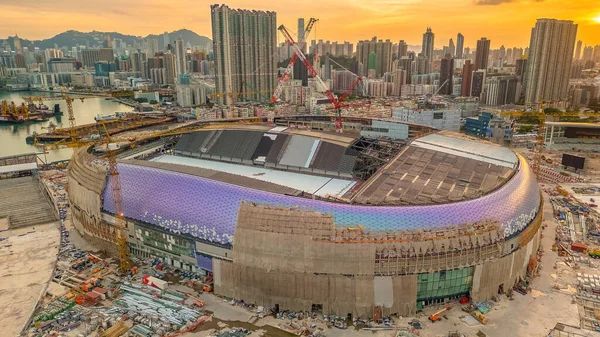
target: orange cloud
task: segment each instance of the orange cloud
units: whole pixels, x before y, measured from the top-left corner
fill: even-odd
[[[420,44],[426,27],[431,26],[435,34],[436,48],[441,48],[460,31],[465,37],[465,45],[473,47],[477,39],[484,36],[491,40],[492,48],[517,46],[526,47],[529,42],[530,32],[537,18],[543,17],[572,20],[579,24],[578,37],[587,44],[600,44],[600,23],[595,20],[600,14],[600,5],[597,0],[546,0],[542,2],[535,0],[349,0],[345,1],[323,0],[295,0],[278,2],[266,1],[235,0],[226,2],[229,7],[277,11],[279,21],[295,31],[298,17],[315,17],[321,19],[309,39],[349,41],[353,43],[376,36],[381,39],[405,40],[410,44]],[[91,1],[57,0],[52,1],[26,0],[14,1],[0,0],[0,36],[12,35],[16,32],[24,38],[31,39],[47,38],[69,29],[84,31],[117,31],[122,33],[142,36],[185,28],[193,30],[199,34],[211,37],[210,16],[209,6],[215,1],[182,0],[175,2],[152,0],[117,0]]]

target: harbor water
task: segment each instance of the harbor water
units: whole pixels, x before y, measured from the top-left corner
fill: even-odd
[[[26,137],[33,134],[33,132],[42,133],[47,132],[47,128],[51,122],[55,124],[59,127],[69,127],[67,104],[62,100],[44,102],[48,107],[53,108],[56,103],[60,104],[61,111],[65,114],[61,116],[50,117],[47,121],[34,123],[14,124],[0,124],[0,157],[29,153],[39,153],[38,157],[43,161],[51,162],[61,160],[69,159],[72,153],[72,149],[64,149],[52,150],[45,154],[42,151],[31,144],[26,144]],[[109,115],[118,112],[132,111],[131,107],[109,100],[102,98],[96,98],[88,97],[82,102],[77,98],[73,103],[73,107],[75,119],[77,125],[90,123],[95,123],[94,118],[98,115]],[[55,94],[44,92],[27,91],[21,92],[14,92],[0,91],[0,101],[5,100],[9,102],[14,101],[18,106],[24,101],[20,96],[55,96]]]

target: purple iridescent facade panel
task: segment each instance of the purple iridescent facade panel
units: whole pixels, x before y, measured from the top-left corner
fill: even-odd
[[[505,185],[493,192],[476,199],[447,204],[418,206],[362,206],[319,201],[265,192],[220,182],[200,177],[152,168],[125,164],[118,164],[123,195],[125,216],[134,219],[159,226],[177,233],[187,233],[197,238],[223,244],[232,244],[238,210],[242,201],[249,201],[287,207],[296,207],[333,215],[337,227],[355,227],[360,225],[371,231],[403,230],[410,229],[443,227],[486,220],[499,220],[507,237],[519,232],[529,224],[537,214],[540,202],[540,197],[537,184],[532,172],[526,161],[521,158],[520,169]],[[114,214],[114,204],[110,186],[112,178],[105,189],[103,209]]]
[[[198,267],[211,272],[213,271],[212,257],[203,255],[201,254],[197,254],[196,257]]]

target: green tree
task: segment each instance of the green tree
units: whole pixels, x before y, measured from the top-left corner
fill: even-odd
[[[591,98],[589,102],[587,107],[595,112],[600,112],[600,104],[597,98]]]
[[[517,133],[521,134],[522,133],[528,133],[532,131],[533,129],[533,125],[522,125],[517,129]]]
[[[135,98],[133,99],[139,103],[144,103],[148,102],[148,99],[143,97],[138,97],[140,98]]]
[[[156,104],[159,103],[155,100],[150,100],[150,104]]]
[[[544,111],[545,114],[553,114],[560,113],[561,111],[560,109],[554,108],[545,108]]]

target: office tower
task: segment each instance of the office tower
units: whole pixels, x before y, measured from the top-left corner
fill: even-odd
[[[297,31],[297,40],[300,41],[304,39],[304,35],[305,25],[304,18],[298,18]],[[306,53],[306,48],[307,44],[305,40],[305,42],[301,44],[299,44],[302,50]]]
[[[89,68],[93,68],[97,62],[101,61],[100,50],[98,49],[86,49],[81,51],[81,60],[84,67]]]
[[[175,70],[176,72],[176,67],[175,63],[176,57],[174,54],[169,51],[164,54],[163,58],[165,73],[165,83],[168,84],[175,84],[175,79],[177,76]]]
[[[450,54],[446,54],[446,56],[441,60],[440,73],[440,85],[439,94],[444,95],[451,95],[453,91],[453,81],[454,65],[454,61]]]
[[[464,36],[460,33],[459,32],[457,36],[456,53],[456,58],[462,59],[463,58],[464,40]]]
[[[215,68],[216,72],[215,87],[217,94],[222,94],[238,92],[243,83],[259,93],[244,96],[245,98],[257,100],[269,100],[274,91],[277,79],[277,65],[275,53],[277,49],[277,39],[276,12],[266,11],[238,9],[231,9],[225,5],[211,5],[211,12],[213,48],[215,56]],[[227,104],[231,104],[236,97],[225,96]],[[219,102],[224,102],[222,97]]]
[[[461,96],[467,97],[471,95],[472,74],[474,70],[474,66],[471,62],[471,60],[466,60],[462,70],[462,79],[461,92]]]
[[[480,97],[482,92],[483,92],[483,88],[485,84],[486,70],[475,70],[477,71],[473,71],[472,75],[471,86],[471,92],[470,96],[476,97]]]
[[[148,43],[147,50],[147,55],[152,56],[159,52],[160,48],[159,50],[158,38],[148,38],[147,45]]]
[[[165,31],[163,34],[163,41],[164,45],[163,50],[167,51],[167,47],[170,43],[170,38],[169,33]]]
[[[303,39],[304,38],[304,34],[305,26],[304,18],[298,18],[298,23],[297,28],[298,26],[297,35],[299,41]]]
[[[575,56],[574,57],[575,61],[577,61],[581,59],[582,43],[582,41],[580,40],[578,40],[576,46]]]
[[[431,29],[430,27],[427,27],[426,33],[423,34],[422,52],[421,53],[425,58],[429,60],[430,63],[433,58],[434,42],[434,34]]]
[[[180,38],[176,40],[175,51],[176,51],[175,72],[176,76],[187,73],[187,69],[186,50],[184,42],[181,38]]]
[[[406,42],[404,40],[400,40],[399,42],[398,49],[398,57],[399,59],[408,55],[408,46]]]
[[[484,37],[477,41],[477,45],[475,55],[475,69],[478,70],[483,69],[487,69],[490,47],[490,40]]]
[[[381,77],[383,74],[392,70],[392,52],[393,50],[391,40],[382,41],[374,37],[370,40],[358,41],[356,54],[357,62],[363,64],[363,73],[359,75],[365,76],[368,75],[368,69],[373,69],[374,71],[375,77]],[[370,55],[374,53],[374,57]]]
[[[114,53],[112,48],[101,48],[100,51],[100,61],[113,62],[114,62]]]
[[[553,101],[561,101],[567,98],[568,83],[575,44],[577,25],[571,21],[551,19],[538,19],[535,26],[532,30],[531,35],[528,60],[524,83],[525,89],[525,103],[534,104],[543,100],[548,102]]]
[[[455,55],[456,49],[452,38],[450,38],[448,47],[448,51],[453,58]]]

